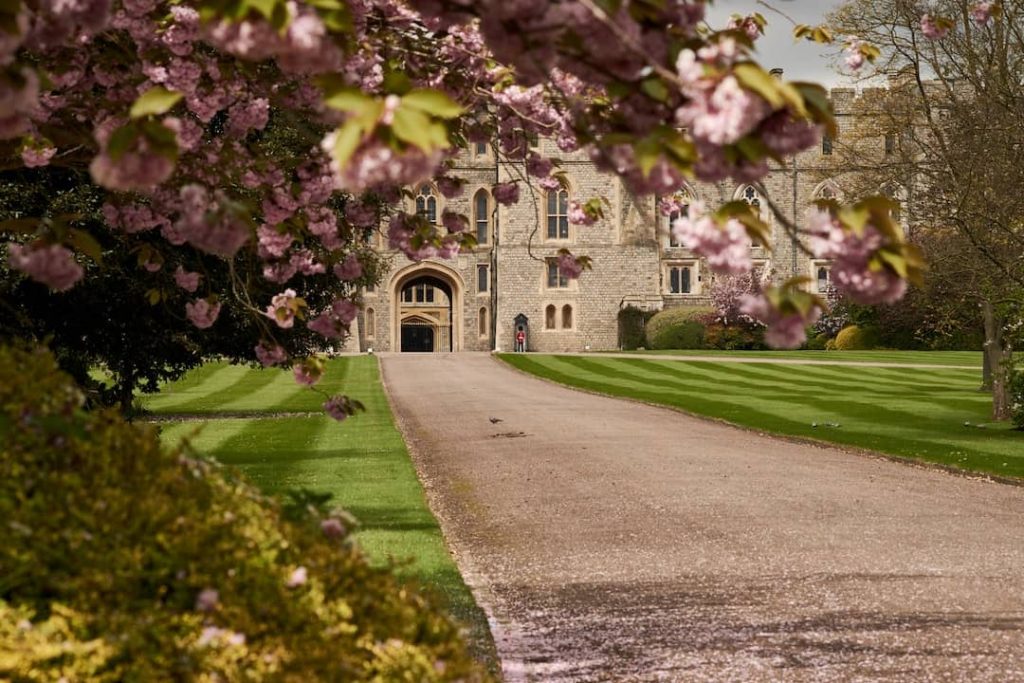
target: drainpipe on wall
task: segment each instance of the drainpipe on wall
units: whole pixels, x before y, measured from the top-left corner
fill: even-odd
[[[498,203],[494,201],[492,196],[493,211],[492,216],[492,244],[490,260],[490,319],[489,323],[490,329],[490,349],[493,351],[497,349],[498,291],[498,272],[499,212]],[[495,153],[495,184],[500,183],[499,166],[496,149],[492,148]]]

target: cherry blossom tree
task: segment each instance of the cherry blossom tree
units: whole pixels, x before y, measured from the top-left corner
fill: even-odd
[[[104,191],[105,231],[130,243],[140,232],[160,236],[152,258],[172,263],[177,250],[190,249],[224,261],[232,279],[231,291],[258,329],[252,355],[264,363],[294,363],[297,380],[316,383],[315,360],[288,356],[276,337],[300,324],[331,340],[345,335],[357,308],[364,232],[384,226],[389,245],[414,259],[450,257],[472,242],[464,217],[448,216],[439,227],[401,209],[405,188],[429,179],[452,195],[461,189],[450,174],[457,150],[469,142],[490,142],[503,160],[522,166],[522,176],[492,188],[497,202],[515,203],[527,181],[552,190],[563,182],[556,159],[543,158],[529,147],[533,136],[550,137],[564,153],[585,150],[598,168],[616,174],[631,193],[671,195],[689,178],[757,182],[788,155],[809,147],[834,126],[826,93],[819,85],[779,80],[757,64],[753,49],[765,26],[761,16],[737,17],[721,31],[706,26],[704,0],[514,0],[186,0],[174,3],[158,0],[14,0],[0,8],[0,128],[8,166],[84,168]],[[868,201],[846,207],[830,204],[804,228],[776,215],[793,236],[815,235],[815,251],[843,263],[837,286],[863,299],[892,300],[920,271],[918,257],[880,203]],[[11,238],[4,250],[10,267],[61,292],[84,276],[83,259],[101,260],[105,242],[68,216],[24,216],[0,225]],[[748,265],[750,240],[763,243],[768,229],[744,202],[680,218],[674,229],[719,272],[742,272]],[[769,338],[790,345],[822,305],[796,280],[760,292],[749,310],[769,325]],[[339,295],[323,306],[310,307],[296,283],[328,273],[340,280]],[[223,309],[200,291],[181,311],[199,328],[214,327]],[[564,275],[575,278],[591,265],[588,258],[565,250],[557,260]],[[601,205],[588,200],[573,208],[573,221],[584,227]],[[339,398],[328,405],[333,415],[351,404]],[[253,286],[258,281],[276,286],[269,294]]]

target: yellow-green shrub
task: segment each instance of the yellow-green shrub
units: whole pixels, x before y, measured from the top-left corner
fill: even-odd
[[[844,328],[839,332],[834,341],[834,348],[837,350],[867,350],[874,349],[877,345],[877,331],[869,327],[859,327],[855,325],[851,325]]]
[[[80,396],[47,352],[0,348],[0,517],[5,527],[0,547],[0,680],[46,681],[273,680],[312,681],[484,680],[485,676],[468,655],[456,628],[430,601],[398,583],[386,570],[371,568],[334,515],[327,524],[313,497],[291,505],[267,498],[230,471],[182,449],[162,449],[154,428],[129,425],[113,412],[84,412]]]
[[[706,307],[694,307],[688,306],[665,309],[657,313],[648,320],[645,327],[645,337],[650,342],[657,338],[667,329],[687,321],[695,320],[699,321],[714,312],[712,308]]]

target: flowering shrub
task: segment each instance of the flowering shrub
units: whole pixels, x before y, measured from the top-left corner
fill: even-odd
[[[265,497],[234,474],[181,448],[167,449],[160,446],[155,428],[129,425],[113,412],[82,412],[82,397],[47,352],[0,348],[0,516],[4,521],[4,541],[0,549],[0,679],[25,681],[224,680],[446,681],[486,679],[467,654],[457,628],[428,599],[399,584],[386,570],[372,568],[348,535],[349,519],[309,495],[285,504]]]

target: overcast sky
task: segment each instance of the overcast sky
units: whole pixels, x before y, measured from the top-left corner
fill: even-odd
[[[783,68],[786,80],[809,80],[830,86],[841,85],[851,85],[852,81],[838,73],[830,66],[830,60],[825,50],[808,41],[795,42],[792,36],[793,23],[755,0],[715,0],[708,13],[708,23],[714,28],[723,27],[732,13],[746,15],[755,12],[761,13],[768,22],[766,34],[757,41],[758,59],[765,68]],[[841,4],[842,0],[766,0],[767,4],[784,13],[796,23],[814,25],[822,23],[826,13]]]

